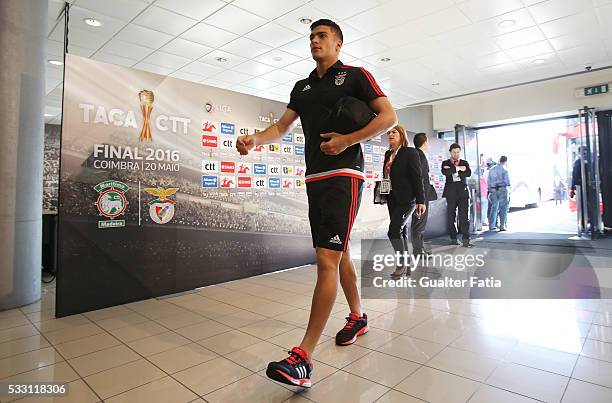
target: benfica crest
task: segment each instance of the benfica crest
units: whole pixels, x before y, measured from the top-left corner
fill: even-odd
[[[339,86],[343,84],[345,80],[347,72],[345,71],[340,71],[335,77],[335,85]]]
[[[154,222],[158,224],[165,224],[171,221],[175,213],[175,201],[168,198],[178,192],[178,188],[167,188],[157,187],[155,188],[144,188],[145,191],[150,194],[157,197],[157,198],[149,202],[149,215]]]

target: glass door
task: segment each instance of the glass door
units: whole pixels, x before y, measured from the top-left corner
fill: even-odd
[[[580,150],[578,154],[580,170],[579,180],[580,186],[576,186],[577,213],[578,235],[593,238],[597,238],[603,234],[603,225],[601,211],[601,202],[599,169],[598,128],[594,109],[586,106],[579,110],[580,132],[578,143]]]
[[[469,163],[472,174],[467,181],[470,193],[470,207],[469,211],[470,227],[470,232],[474,233],[478,231],[482,231],[483,222],[483,218],[487,214],[482,212],[483,207],[482,202],[480,181],[483,174],[483,168],[480,154],[478,146],[478,130],[464,125],[457,124],[455,127],[455,141],[462,147],[463,157]]]

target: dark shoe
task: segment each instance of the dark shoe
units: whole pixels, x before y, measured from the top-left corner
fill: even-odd
[[[279,382],[294,386],[298,386],[308,388],[312,386],[311,377],[313,364],[309,361],[307,352],[298,347],[294,347],[289,353],[289,356],[283,360],[276,362],[270,362],[267,367],[266,374],[269,378]]]
[[[347,322],[342,330],[339,331],[336,336],[336,344],[340,346],[344,346],[352,344],[356,341],[357,337],[367,333],[368,329],[367,320],[367,316],[364,312],[361,317],[353,313],[349,313],[349,317],[346,317]]]
[[[393,278],[399,278],[403,276],[407,273],[409,274],[409,269],[408,271],[406,267],[399,266],[398,265],[396,269],[390,276]]]
[[[507,231],[507,228],[501,228],[500,227],[499,232],[502,232]]]
[[[450,241],[450,245],[461,245],[461,243],[456,239],[451,239]]]
[[[471,248],[475,246],[475,244],[468,240],[467,241],[463,241],[463,245],[462,246],[464,247]]]

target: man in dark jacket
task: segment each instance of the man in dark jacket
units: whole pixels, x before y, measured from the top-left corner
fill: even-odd
[[[447,200],[447,221],[448,231],[452,245],[460,245],[457,239],[457,232],[456,222],[458,209],[459,232],[462,234],[463,247],[474,247],[469,238],[469,221],[468,217],[469,199],[469,192],[466,179],[471,176],[471,170],[468,162],[460,159],[461,148],[458,144],[454,143],[449,147],[450,158],[442,163],[442,167],[441,172],[446,178],[443,195]]]
[[[416,133],[413,139],[414,146],[419,156],[425,201],[426,209],[424,213],[420,214],[415,211],[412,216],[411,227],[411,240],[413,248],[413,255],[421,254],[425,255],[429,255],[432,253],[424,248],[424,240],[423,236],[427,223],[429,211],[429,201],[435,200],[435,189],[430,185],[429,170],[429,164],[425,152],[430,148],[426,133]]]

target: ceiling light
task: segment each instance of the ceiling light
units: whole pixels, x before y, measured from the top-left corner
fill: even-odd
[[[310,24],[314,21],[311,18],[307,17],[302,17],[298,19],[299,22],[303,24]]]
[[[536,64],[541,64],[545,63],[545,59],[536,59],[531,63]]]
[[[274,61],[279,62],[283,60],[283,58],[279,56],[276,56],[271,59]]]
[[[96,19],[92,18],[87,18],[83,19],[84,23],[90,26],[95,27],[99,27],[103,25],[102,22]]]
[[[441,84],[439,82],[435,82],[430,85],[434,86],[438,86]]]
[[[388,57],[383,57],[378,60],[381,62],[389,62],[391,59]]]
[[[54,115],[46,113],[43,115],[46,117],[51,117]]]
[[[503,28],[508,28],[513,26],[516,24],[516,20],[509,19],[507,20],[502,20],[502,21],[498,23],[498,27]]]
[[[228,59],[224,57],[216,57],[215,59],[217,62],[224,63],[228,61]]]
[[[59,66],[63,65],[63,62],[62,61],[51,59],[53,60],[48,60],[48,63],[53,64],[51,65]]]

